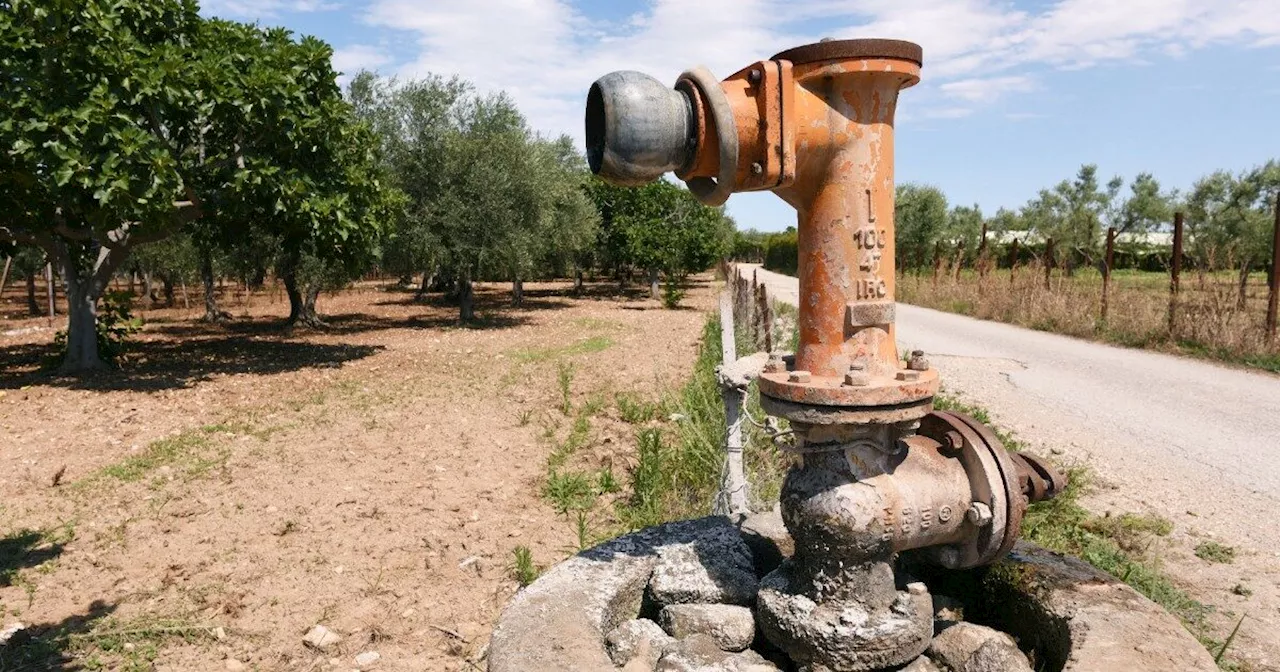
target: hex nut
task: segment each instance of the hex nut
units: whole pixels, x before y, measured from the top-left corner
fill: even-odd
[[[920,372],[916,370],[899,370],[896,375],[897,380],[905,382],[915,382],[919,380],[920,376]]]
[[[786,372],[786,364],[781,354],[771,354],[766,363],[764,371],[767,373],[782,373]]]
[[[928,371],[930,368],[930,363],[922,350],[913,350],[908,361],[907,368],[914,371]]]
[[[811,379],[811,374],[809,371],[797,370],[790,373],[788,380],[793,383],[808,383]]]
[[[976,526],[981,527],[985,527],[991,523],[993,515],[990,508],[987,504],[980,502],[973,502],[970,506],[966,514],[967,519]]]
[[[852,370],[844,376],[844,385],[852,387],[864,387],[870,385],[870,376],[864,371]]]

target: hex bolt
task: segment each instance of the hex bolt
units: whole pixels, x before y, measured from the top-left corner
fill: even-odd
[[[764,369],[765,373],[786,373],[786,364],[781,354],[775,353],[771,353]]]
[[[954,455],[960,452],[964,446],[964,440],[961,434],[954,430],[949,430],[944,436],[944,441],[941,447],[947,452]]]
[[[864,364],[858,362],[850,365],[850,369],[844,378],[844,385],[852,387],[864,387],[870,384],[870,377]]]
[[[920,372],[915,370],[899,370],[896,375],[896,380],[904,382],[915,382],[919,380],[920,376]]]
[[[762,78],[763,74],[760,69],[752,69],[748,74],[748,79],[750,83],[754,85],[759,84]]]
[[[811,375],[810,371],[798,370],[790,373],[788,380],[793,383],[808,383],[811,379]]]
[[[757,162],[753,162],[751,165],[751,171],[753,175],[761,175],[763,172],[763,167],[761,163]]]
[[[991,523],[993,516],[991,509],[987,504],[980,502],[973,502],[967,511],[966,516],[969,522],[979,527],[985,527]]]
[[[930,362],[925,356],[924,350],[913,350],[908,363],[908,369],[919,372],[928,371],[930,368]]]

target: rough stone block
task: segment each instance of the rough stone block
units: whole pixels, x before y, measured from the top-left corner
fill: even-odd
[[[741,536],[734,527],[726,525],[708,529],[687,543],[665,545],[657,549],[658,559],[648,586],[649,595],[653,601],[661,605],[699,603],[715,603],[751,605],[754,601],[758,585],[751,553]]]
[[[670,636],[656,623],[647,619],[635,619],[624,622],[606,636],[606,646],[610,656],[615,665],[624,666],[638,658],[646,658],[647,669],[652,669],[657,663],[664,649],[677,641]]]
[[[1027,658],[1009,635],[987,627],[961,621],[948,627],[933,639],[927,652],[932,659],[951,672],[1031,672],[1032,668]]]
[[[719,649],[714,639],[707,635],[695,634],[668,647],[662,656],[654,672],[779,672],[779,668],[755,652],[750,650],[738,653],[725,652]]]
[[[711,635],[721,650],[736,652],[746,650],[755,638],[755,617],[750,609],[742,606],[715,604],[682,604],[666,606],[660,613],[660,623],[666,632],[677,639],[683,639],[695,634]]]

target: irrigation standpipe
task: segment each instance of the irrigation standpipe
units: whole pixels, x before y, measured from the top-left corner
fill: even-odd
[[[684,72],[672,90],[644,74],[628,71],[607,74],[590,87],[586,110],[587,155],[592,172],[617,185],[641,185],[673,171],[704,204],[720,205],[734,192],[771,190],[797,210],[799,244],[799,350],[792,356],[771,358],[758,382],[765,411],[791,421],[801,461],[788,472],[781,495],[782,518],[795,541],[795,555],[762,581],[757,607],[764,634],[797,662],[837,672],[879,669],[907,663],[925,651],[933,634],[932,601],[923,583],[908,583],[901,568],[905,558],[955,569],[993,563],[1012,549],[1027,503],[1054,496],[1065,484],[1062,476],[1035,457],[1008,453],[989,428],[963,414],[932,411],[940,377],[920,352],[904,362],[895,341],[894,119],[899,91],[919,82],[923,50],[916,44],[895,40],[822,40],[751,64],[720,82],[703,67]]]

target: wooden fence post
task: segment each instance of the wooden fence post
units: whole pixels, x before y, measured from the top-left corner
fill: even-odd
[[[1114,245],[1116,236],[1116,232],[1115,228],[1109,228],[1107,232],[1105,256],[1103,271],[1102,296],[1101,303],[1101,321],[1105,322],[1107,318],[1109,305],[1109,288],[1111,276],[1111,272],[1114,264]]]
[[[977,260],[979,277],[980,281],[985,279],[987,270],[986,267],[986,259],[988,243],[987,237],[988,231],[988,225],[984,222],[982,226],[980,242],[977,253]]]
[[[942,264],[941,249],[941,241],[937,241],[935,244],[935,253],[934,258],[932,283],[935,289],[937,287]]]
[[[1015,237],[1012,243],[1010,255],[1010,285],[1015,284],[1016,271],[1019,255],[1019,240]]]
[[[965,248],[963,239],[957,244],[957,250],[954,271],[954,281],[959,284],[964,258],[964,250]]]
[[[1275,222],[1273,228],[1273,257],[1270,269],[1269,279],[1268,308],[1266,320],[1266,334],[1269,342],[1275,342],[1277,330],[1277,315],[1280,302],[1280,190],[1276,191]]]
[[[1051,291],[1051,275],[1054,265],[1054,241],[1052,237],[1046,239],[1045,264],[1044,286],[1046,291]]]
[[[1180,276],[1182,265],[1184,216],[1182,212],[1176,212],[1174,219],[1174,232],[1171,264],[1170,295],[1168,314],[1168,330],[1171,336],[1175,333],[1176,326],[1177,299],[1180,287]]]
[[[762,338],[756,343],[762,343],[764,352],[773,352],[772,333],[772,316],[766,286],[762,283],[757,290],[757,321]]]

